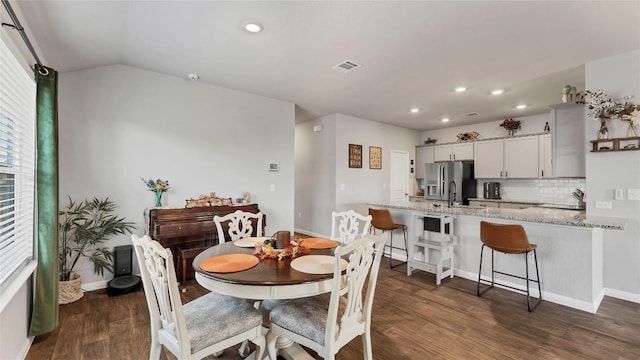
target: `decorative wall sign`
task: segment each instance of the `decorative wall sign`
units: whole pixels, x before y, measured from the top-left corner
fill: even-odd
[[[349,167],[352,168],[362,168],[362,145],[350,144],[349,145]]]
[[[382,163],[382,151],[381,147],[376,147],[370,146],[369,149],[369,165],[370,169],[381,169]]]

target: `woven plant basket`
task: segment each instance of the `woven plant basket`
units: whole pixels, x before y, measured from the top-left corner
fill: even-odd
[[[74,302],[78,300],[85,295],[81,289],[82,280],[79,274],[71,272],[69,281],[59,281],[59,304],[66,304]]]

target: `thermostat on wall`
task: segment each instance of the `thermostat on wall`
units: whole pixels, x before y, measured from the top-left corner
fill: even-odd
[[[279,163],[275,162],[270,162],[269,165],[269,171],[276,172],[280,171],[279,170]]]

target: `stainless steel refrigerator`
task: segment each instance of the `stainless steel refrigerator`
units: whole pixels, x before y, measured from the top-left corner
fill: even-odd
[[[476,198],[476,181],[474,177],[474,165],[473,161],[448,161],[446,162],[438,162],[430,164],[425,164],[426,168],[425,181],[424,196],[426,200],[433,200],[450,201],[460,204],[468,205],[469,201],[468,198]]]

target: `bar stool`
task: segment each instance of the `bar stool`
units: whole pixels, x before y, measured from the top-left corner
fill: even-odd
[[[480,264],[477,288],[477,296],[481,296],[485,292],[494,287],[495,284],[512,289],[527,295],[527,301],[528,311],[531,312],[538,306],[542,299],[542,295],[538,268],[536,251],[537,245],[529,243],[525,230],[521,225],[516,225],[498,224],[482,221],[480,223],[480,237],[483,244],[481,248]],[[494,251],[498,251],[507,254],[524,254],[526,277],[519,276],[494,270]],[[485,246],[489,247],[492,251],[491,281],[481,280],[483,251]],[[526,280],[526,291],[507,285],[502,284],[495,282],[495,273],[521,279]],[[529,278],[529,267],[527,259],[530,252],[533,252],[535,263],[537,280],[533,280]],[[539,296],[537,301],[532,307],[530,297],[529,282],[537,283]],[[481,282],[491,285],[480,292],[480,285]]]
[[[406,226],[403,224],[395,223],[388,209],[375,209],[369,208],[369,213],[372,217],[371,225],[375,236],[375,229],[379,229],[383,231],[390,230],[390,249],[389,253],[390,261],[390,269],[407,262],[400,262],[394,265],[391,264],[391,256],[393,249],[404,250],[408,261],[408,250],[407,243]],[[405,249],[398,248],[393,246],[393,231],[397,229],[402,229],[403,231],[405,245]],[[387,246],[385,244],[385,249]]]

